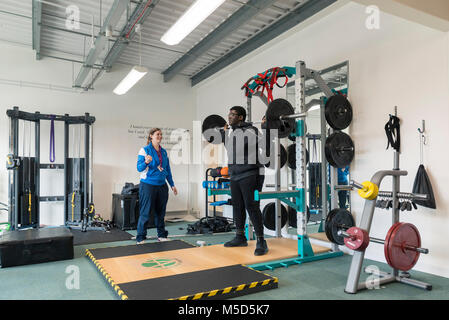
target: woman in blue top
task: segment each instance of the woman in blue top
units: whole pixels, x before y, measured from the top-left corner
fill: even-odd
[[[140,213],[137,228],[137,244],[142,244],[146,238],[147,230],[146,225],[149,219],[150,213],[153,208],[155,213],[155,224],[157,229],[158,241],[167,241],[168,232],[165,229],[165,224],[164,220],[166,211],[166,206],[168,199],[168,188],[166,182],[168,182],[175,195],[177,195],[177,191],[173,181],[169,161],[166,150],[161,147],[160,143],[162,139],[162,131],[158,128],[154,128],[150,130],[147,142],[147,146],[141,148],[138,155],[137,164],[137,171],[141,172],[140,179],[139,197]]]

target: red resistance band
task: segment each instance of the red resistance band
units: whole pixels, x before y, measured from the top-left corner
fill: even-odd
[[[275,84],[280,88],[283,88],[288,82],[288,78],[285,73],[281,74],[279,73],[284,70],[276,66],[276,68],[269,69],[262,73],[257,74],[257,78],[252,78],[247,81],[242,87],[242,89],[245,88],[245,95],[248,96],[255,93],[255,91],[249,87],[249,83],[252,79],[257,84],[257,88],[256,92],[262,90],[261,93],[263,96],[265,89],[267,92],[267,97],[268,103],[273,102],[273,96],[272,92]],[[283,85],[279,85],[278,78],[285,77],[285,81]]]

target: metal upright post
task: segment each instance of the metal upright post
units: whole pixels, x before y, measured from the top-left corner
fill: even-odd
[[[281,153],[280,139],[276,136],[274,140],[275,145],[276,155],[274,160],[275,166],[274,165],[275,171],[275,191],[279,191],[281,190],[280,186],[281,182],[281,176],[280,169],[281,171],[280,162],[280,151]],[[282,233],[281,231],[282,227],[281,218],[282,210],[282,206],[281,202],[279,198],[276,198],[275,203],[275,211],[276,215],[275,226],[275,233],[278,238],[282,237]]]
[[[393,208],[392,213],[392,225],[394,224],[400,220],[399,211],[399,200],[397,195],[400,190],[400,176],[393,176],[392,181],[392,199],[393,203],[392,204]],[[394,150],[394,165],[393,170],[398,171],[396,170],[400,170],[400,150]],[[393,273],[394,277],[399,275],[399,270],[395,269],[393,269]],[[397,106],[395,106],[394,110],[394,114],[397,118]]]
[[[34,166],[35,180],[35,192],[36,206],[35,210],[36,214],[36,226],[39,227],[40,225],[40,121],[39,117],[35,117],[37,118],[35,122],[35,161]],[[40,112],[36,112],[36,115],[39,115]]]
[[[252,99],[253,98],[249,97],[247,99],[247,122],[251,122],[252,118],[251,111],[252,113]]]
[[[68,218],[68,175],[69,143],[69,124],[67,120],[65,120],[64,123],[64,225],[66,225]],[[68,117],[70,115],[66,114],[65,113],[65,117]]]
[[[19,214],[20,216],[19,207],[19,197],[20,199],[19,192],[20,194],[19,185],[19,170],[15,170],[14,173],[14,197],[15,195],[14,202],[15,203],[14,218],[15,228],[18,228],[19,222]],[[14,152],[18,157],[19,141],[19,120],[17,117],[15,120],[15,141]],[[18,114],[19,113],[19,109],[18,107],[14,107],[14,109],[17,113]],[[22,157],[22,161],[21,166],[23,169],[23,160],[25,156],[23,153]],[[24,135],[24,132],[21,133]]]
[[[90,166],[89,168],[90,160],[89,150],[90,134],[89,128],[90,126],[88,120],[89,116],[89,113],[85,113],[85,135],[84,140],[85,145],[84,170],[84,180],[83,184],[84,190],[84,204],[83,208],[85,211],[88,207],[89,199],[89,176]],[[84,216],[83,219],[85,218]]]
[[[12,181],[9,182],[12,184],[11,188],[9,216],[9,220],[11,224],[11,229],[14,230],[18,227],[19,211],[19,168],[15,168],[11,174]],[[15,158],[19,158],[19,121],[18,117],[11,118],[12,143],[11,150]],[[14,107],[12,111],[18,115],[19,111],[19,107]],[[22,164],[19,165],[22,166]]]
[[[8,170],[8,197],[9,201],[8,206],[8,220],[11,224],[11,227],[14,231],[13,220],[13,210],[15,209],[14,202],[13,178],[14,172],[17,168],[13,171],[14,170]],[[9,154],[13,154],[14,151],[13,144],[14,137],[13,120],[11,117],[9,120]]]
[[[328,181],[327,168],[327,162],[325,156],[325,143],[327,135],[327,124],[325,114],[325,109],[324,96],[320,100],[320,121],[321,133],[320,137],[321,153],[321,186],[321,190],[322,198],[321,196],[322,206],[322,217],[323,225],[326,218],[328,210],[328,194],[327,185]]]
[[[306,182],[306,134],[305,119],[301,119],[296,122],[297,126],[296,130],[297,134],[296,139],[296,186],[300,193],[300,196],[296,198],[296,203],[299,210],[297,212],[297,224],[298,246],[298,254],[301,258],[313,256],[314,254],[307,235],[306,194],[307,187]],[[305,99],[305,85],[306,69],[305,62],[299,60],[296,64],[295,95],[296,110],[302,113],[306,112]]]

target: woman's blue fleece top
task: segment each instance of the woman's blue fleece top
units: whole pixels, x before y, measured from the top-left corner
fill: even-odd
[[[169,161],[166,150],[160,146],[160,150],[162,157],[162,166],[160,163],[159,158],[157,152],[151,143],[146,146],[141,148],[138,155],[137,164],[137,171],[142,173],[140,176],[141,180],[139,181],[152,185],[165,185],[165,179],[169,183],[170,187],[174,187]],[[152,157],[152,161],[148,164],[145,163],[145,155],[149,155]],[[159,164],[164,170],[160,171],[158,168]]]

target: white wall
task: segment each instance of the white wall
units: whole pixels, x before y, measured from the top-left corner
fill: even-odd
[[[22,111],[60,114],[81,115],[88,111],[95,118],[93,138],[93,159],[94,201],[99,214],[106,219],[111,219],[112,193],[119,191],[125,182],[139,183],[139,174],[136,169],[137,154],[144,141],[128,132],[130,125],[149,127],[155,126],[163,128],[183,128],[191,130],[194,117],[194,97],[189,80],[181,77],[164,84],[160,74],[151,72],[124,96],[116,96],[111,91],[129,71],[130,66],[119,66],[109,73],[105,73],[96,83],[95,90],[85,93],[75,93],[0,84],[0,142],[0,153],[4,159],[8,151],[8,133],[9,123],[5,111],[17,105]],[[36,61],[32,48],[15,47],[0,43],[0,79],[18,80],[59,85],[71,87],[72,81],[72,63],[50,59]],[[187,177],[185,165],[172,166],[174,180],[181,194],[176,199],[171,193],[167,211],[186,209],[187,193]],[[53,203],[49,209],[47,204],[42,204],[43,223],[56,224],[63,222],[63,203]],[[53,176],[46,182],[44,176],[41,184],[43,193],[61,195],[63,190],[62,173],[42,173]],[[42,122],[41,163],[49,162],[48,151],[49,123]],[[56,124],[56,163],[63,163],[63,147],[62,124]],[[3,164],[0,168],[0,202],[8,202],[7,179],[7,171]],[[0,220],[7,220],[7,215],[1,210]]]
[[[364,6],[350,2],[334,12],[335,6],[322,13],[323,18],[315,23],[306,23],[293,29],[277,38],[196,86],[197,117],[203,120],[208,114],[217,113],[225,116],[232,105],[246,105],[246,99],[240,87],[250,77],[269,68],[277,66],[294,66],[297,60],[304,60],[309,68],[320,69],[349,59],[349,97],[354,109],[354,120],[348,131],[355,142],[356,154],[351,167],[352,177],[360,181],[369,180],[376,171],[393,168],[393,153],[391,149],[385,150],[387,142],[383,127],[397,105],[401,124],[402,151],[401,158],[401,169],[408,170],[409,175],[401,179],[401,190],[410,192],[419,162],[419,138],[417,130],[422,119],[426,119],[427,140],[424,161],[433,185],[437,203],[437,210],[421,208],[417,211],[402,213],[401,220],[415,224],[420,229],[423,246],[430,249],[430,254],[421,256],[416,269],[449,277],[449,270],[446,266],[449,261],[449,252],[446,247],[449,240],[449,200],[445,197],[444,186],[449,184],[447,140],[449,136],[449,38],[448,34],[384,13],[380,15],[380,30],[368,30],[365,26],[366,15]],[[376,211],[371,231],[371,236],[383,238],[391,224],[391,211]],[[382,246],[373,243],[367,250],[366,258],[385,261]],[[364,201],[354,194],[353,199],[353,211],[358,223],[361,217]],[[257,99],[253,99],[253,119],[259,119],[264,112],[264,105]],[[380,189],[387,190],[391,188],[391,179],[383,182]],[[285,97],[285,90],[275,89],[275,97]]]

